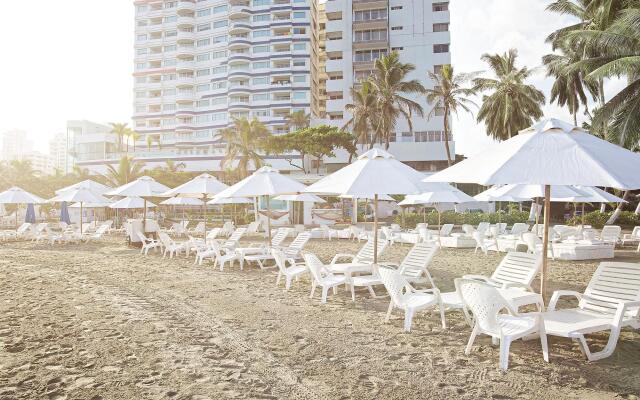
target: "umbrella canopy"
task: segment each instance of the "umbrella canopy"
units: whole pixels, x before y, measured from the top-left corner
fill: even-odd
[[[379,195],[378,196],[378,201],[396,201],[395,199],[390,196],[386,194],[381,194]],[[370,196],[358,197],[355,199],[369,200],[373,200],[375,196],[376,195],[368,195]],[[352,199],[354,199],[354,196],[350,195],[340,195],[339,198]]]
[[[113,196],[132,197],[162,197],[164,193],[170,190],[168,187],[156,181],[152,178],[148,176],[143,176],[133,181],[106,193],[106,195]]]
[[[524,184],[545,185],[545,209],[542,257],[543,261],[541,283],[541,294],[545,295],[548,260],[548,252],[551,199],[551,185],[603,186],[624,189],[640,188],[640,155],[593,136],[583,129],[555,119],[546,119],[522,131],[518,135],[500,143],[492,149],[482,152],[427,178],[430,182],[453,182],[476,183],[484,185],[499,184]]]
[[[437,204],[446,203],[455,204],[471,202],[477,201],[472,197],[459,190],[456,191],[450,191],[428,192],[415,195],[407,195],[406,197],[399,205],[432,204]]]
[[[308,193],[301,193],[299,194],[280,195],[274,198],[275,200],[288,201],[306,202],[315,203],[325,203],[326,201],[318,196]]]
[[[101,195],[97,194],[93,192],[89,189],[84,187],[77,188],[62,192],[49,200],[49,202],[76,202],[98,204],[108,204],[111,202]]]
[[[357,198],[367,198],[376,194],[401,194],[420,193],[420,183],[424,175],[396,159],[389,153],[383,150],[375,148],[364,153],[353,163],[309,186],[306,191],[310,193],[325,194],[351,195]]]
[[[212,200],[208,201],[207,204],[212,205],[238,204],[252,204],[255,202],[251,199],[246,197],[240,197],[222,198],[215,196]]]
[[[583,129],[556,119],[545,119],[494,147],[469,158],[427,178],[430,182],[446,182],[475,183],[483,185],[502,184],[529,184],[603,186],[624,189],[633,189],[640,188],[640,155],[593,136]]]
[[[568,201],[588,203],[624,203],[628,202],[621,198],[596,187],[579,186],[575,186],[576,189],[586,194],[584,195],[569,199]]]
[[[545,185],[523,184],[508,184],[510,185],[505,185],[495,190],[494,194],[498,196],[503,196],[528,199],[541,198],[545,198]],[[558,202],[564,202],[573,201],[572,198],[577,198],[587,196],[587,193],[572,186],[566,185],[551,185],[551,201]]]
[[[25,222],[28,223],[34,223],[36,222],[36,218],[34,205],[31,203],[29,204],[28,204],[25,216]]]
[[[61,201],[60,216],[60,221],[69,224],[71,224],[70,218],[67,205],[67,202],[63,201],[62,203]]]
[[[0,204],[37,204],[46,202],[47,201],[18,187],[12,187],[0,193]]]
[[[189,206],[201,206],[205,204],[202,200],[192,197],[179,197],[177,196],[163,201],[159,204],[166,205]]]
[[[145,208],[145,200],[139,197],[129,196],[131,197],[126,197],[113,203],[109,205],[110,208],[115,209],[140,209]],[[156,205],[151,202],[146,202],[146,207],[150,208],[151,207],[156,207]]]
[[[108,202],[102,203],[83,203],[77,202],[70,205],[69,208],[104,208],[109,207],[109,205],[113,203],[109,201]]]
[[[56,196],[57,195],[63,192],[72,190],[80,188],[87,188],[93,192],[97,194],[104,195],[110,191],[114,189],[93,180],[88,179],[63,188],[55,191]]]
[[[266,166],[260,168],[251,175],[219,193],[215,198],[246,197],[269,196],[273,196],[285,194],[293,194],[305,191],[306,186],[299,182],[287,176],[280,174],[278,170]]]
[[[518,198],[503,194],[499,195],[495,192],[503,186],[495,185],[484,191],[472,197],[477,201],[484,202],[496,201],[515,202],[527,201],[531,199],[528,198]]]
[[[181,185],[167,191],[162,195],[166,197],[171,197],[179,195],[181,196],[198,197],[205,197],[208,195],[214,195],[229,187],[218,180],[212,175],[204,173]]]

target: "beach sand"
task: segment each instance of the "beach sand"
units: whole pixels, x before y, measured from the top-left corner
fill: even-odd
[[[236,267],[221,272],[208,266],[194,266],[192,258],[163,259],[154,252],[145,258],[119,238],[114,237],[92,244],[53,246],[26,242],[0,243],[0,399],[220,399],[224,398],[341,399],[477,398],[584,399],[636,398],[640,391],[640,332],[624,329],[613,357],[589,364],[569,339],[550,338],[551,363],[544,363],[539,340],[512,343],[509,370],[505,373],[498,371],[498,350],[486,336],[478,338],[469,357],[463,353],[470,331],[460,312],[447,312],[448,329],[442,330],[437,312],[417,314],[411,334],[402,331],[403,313],[395,311],[389,324],[383,322],[389,298],[371,299],[365,289],[357,292],[355,304],[343,287],[322,306],[318,294],[310,300],[308,277],[294,283],[290,292],[275,286],[275,272],[249,267],[242,272]],[[474,255],[472,250],[443,249],[435,256],[430,270],[441,291],[453,291],[453,278],[469,273],[490,274],[502,255]],[[551,289],[583,290],[598,262],[551,262]],[[356,242],[313,240],[306,248],[327,261],[337,252],[356,252],[360,245]],[[382,260],[399,262],[410,247],[396,245],[386,252]],[[620,260],[640,262],[638,253],[628,250],[617,252]],[[604,333],[591,338],[598,347],[604,344],[608,336]]]

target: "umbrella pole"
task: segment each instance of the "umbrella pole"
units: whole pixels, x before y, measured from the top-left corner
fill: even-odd
[[[542,256],[542,265],[541,278],[540,293],[544,299],[546,298],[545,294],[547,289],[548,269],[548,256],[549,236],[549,232],[551,201],[550,203],[551,185],[545,185],[544,215],[543,245]]]
[[[80,202],[80,233],[82,236],[83,230],[83,202]]]
[[[267,220],[268,236],[269,244],[271,241],[271,227],[270,208],[270,201],[269,196],[266,196],[267,216]]]
[[[368,199],[365,198],[365,202],[364,215],[365,223],[368,222],[367,220],[367,216],[366,212],[367,214],[368,203]]]
[[[143,217],[142,226],[143,234],[146,234],[146,221],[147,209],[147,205],[146,198],[144,198]]]
[[[582,228],[584,228],[585,220],[585,204],[586,203],[582,202],[581,215]]]
[[[15,225],[16,231],[18,228],[18,218],[19,204],[16,204],[15,217]]]
[[[535,222],[537,226],[539,223],[540,210],[539,208],[538,199],[536,196],[535,201],[536,208],[535,213],[536,217]]]
[[[206,214],[207,208],[206,210],[207,204],[207,194],[205,193],[203,193],[204,197],[203,213],[204,223],[204,234],[206,239],[207,231],[207,223]]]
[[[377,265],[378,250],[377,252],[378,242],[378,207],[377,209],[378,203],[378,194],[375,194],[374,197],[374,211],[373,209],[374,215],[374,247],[373,251],[374,257],[373,263]]]

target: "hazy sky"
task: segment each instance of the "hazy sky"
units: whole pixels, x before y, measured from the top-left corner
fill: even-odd
[[[25,129],[41,151],[45,150],[49,136],[64,130],[68,119],[88,119],[96,122],[129,121],[132,109],[133,2],[129,0],[33,0],[5,2],[3,12],[5,17],[0,25],[0,42],[4,57],[0,67],[0,132],[15,128]],[[553,29],[568,24],[567,20],[543,10],[548,0],[451,0],[452,58],[457,72],[479,71],[486,68],[479,58],[484,53],[503,52],[513,47],[520,51],[520,64],[535,67],[541,65],[541,56],[551,51],[544,39]],[[492,141],[484,135],[484,125],[478,125],[470,115],[461,115],[452,121],[458,153],[471,154],[491,145]],[[531,81],[548,95],[551,84],[541,68]],[[570,120],[568,113],[554,106],[545,106],[546,115]]]

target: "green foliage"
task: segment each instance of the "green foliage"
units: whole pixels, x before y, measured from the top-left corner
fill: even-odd
[[[614,212],[606,212],[602,213],[598,211],[595,211],[585,214],[584,223],[586,225],[591,225],[592,227],[600,229],[604,226]],[[640,225],[640,215],[636,215],[635,213],[628,211],[622,211],[617,219],[616,224],[625,227],[632,227]],[[577,216],[572,218],[568,222],[568,224],[575,225],[579,225],[583,223],[582,216]]]
[[[226,153],[221,164],[222,168],[227,169],[234,168],[234,163],[237,162],[236,168],[241,178],[248,176],[251,168],[257,169],[263,166],[264,162],[260,152],[263,148],[266,140],[270,135],[266,126],[255,117],[251,121],[246,118],[234,119],[233,126],[224,129],[220,131],[220,139],[226,143]]]
[[[463,213],[459,213],[452,211],[446,211],[441,214],[441,224],[452,223],[456,225],[468,224],[476,226],[481,222],[486,222],[495,223],[502,222],[511,225],[518,222],[527,222],[529,217],[529,212],[493,213],[471,212]],[[430,225],[438,225],[438,213],[434,210],[424,213],[404,213],[404,219],[401,214],[396,216],[394,222],[400,224],[405,228],[414,228],[417,223],[426,222]]]

